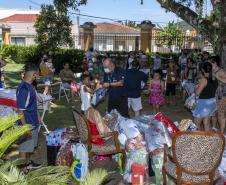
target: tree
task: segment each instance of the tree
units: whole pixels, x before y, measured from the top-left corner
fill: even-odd
[[[224,64],[226,68],[226,10],[226,0],[205,0],[211,2],[213,9],[212,7],[211,15],[207,17],[203,17],[203,12],[204,0],[156,0],[161,6],[163,8],[174,13],[193,27],[197,29],[202,36],[209,40],[212,44],[216,53],[221,55],[223,64]],[[74,8],[78,5],[87,3],[87,0],[79,0],[81,1],[75,0],[54,0],[54,2],[57,1],[58,4],[64,7],[70,7]],[[144,0],[141,0],[142,5]]]
[[[69,16],[63,12],[59,11],[52,5],[42,5],[41,7],[41,11],[35,24],[35,28],[37,33],[36,39],[36,43],[45,50],[53,50],[59,47],[66,46],[72,46],[73,42],[73,40],[71,35],[71,31],[72,21],[70,21]]]
[[[169,47],[175,44],[180,47],[181,47],[182,43],[182,39],[183,33],[182,29],[175,24],[173,20],[171,23],[170,21],[166,27],[163,27],[159,26],[161,31],[157,32],[157,40],[156,38],[157,44],[163,44],[168,46]]]
[[[226,0],[210,0],[211,3],[213,8],[210,16],[204,17],[202,12],[204,4],[204,0],[157,0],[163,8],[174,13],[193,27],[205,38],[209,40],[209,42],[213,45],[215,52],[221,56],[224,67],[226,67],[226,10]]]
[[[138,26],[136,22],[137,21],[126,20],[124,24],[125,25],[133,28],[137,28]]]

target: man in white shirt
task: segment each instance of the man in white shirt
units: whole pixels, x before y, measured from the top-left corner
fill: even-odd
[[[155,56],[153,69],[154,71],[160,69],[161,69],[161,60],[160,55],[157,51],[156,53],[156,56]]]

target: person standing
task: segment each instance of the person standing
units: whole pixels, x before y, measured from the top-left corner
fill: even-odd
[[[172,60],[169,61],[169,66],[167,70],[166,88],[166,94],[168,101],[169,104],[171,104],[175,105],[176,103],[176,92],[177,76],[178,76],[174,61]]]
[[[5,88],[4,79],[3,73],[4,71],[4,67],[6,64],[4,60],[3,61],[1,54],[0,57],[0,88]]]
[[[157,51],[156,53],[156,57],[155,55],[154,61],[153,70],[155,71],[161,69],[161,60],[160,55]]]
[[[142,82],[145,83],[147,82],[148,78],[148,76],[144,73],[138,70],[139,64],[138,60],[134,59],[135,60],[131,63],[131,67],[133,68],[127,70],[126,72],[125,79],[125,88],[127,92],[128,102],[128,106],[129,110],[131,107],[135,114],[135,117],[139,116],[142,109],[141,94],[142,89],[141,86]]]
[[[226,125],[225,112],[226,114],[226,71],[220,67],[220,57],[218,56],[214,56],[210,58],[211,64],[212,62],[213,70],[213,76],[217,78],[218,82],[218,88],[216,92],[217,104],[217,120],[219,124],[221,133],[225,133],[224,132]]]
[[[162,72],[159,68],[159,70],[154,71],[154,75],[152,80],[150,80],[149,91],[149,104],[153,106],[153,114],[160,112],[160,106],[162,106],[165,102],[164,93],[163,95],[164,89],[164,81],[162,79]]]
[[[20,157],[30,161],[28,167],[27,165],[27,169],[35,169],[41,167],[41,165],[39,164],[34,163],[31,159],[31,155],[34,151],[35,147],[37,147],[38,143],[38,135],[39,123],[40,123],[38,114],[37,101],[36,93],[34,88],[32,84],[33,82],[36,78],[38,74],[38,68],[35,64],[31,64],[29,63],[25,65],[25,71],[23,80],[18,87],[16,92],[17,100],[17,105],[19,114],[22,118],[20,120],[21,124],[30,124],[33,128],[27,139],[19,145],[19,149]]]
[[[203,122],[204,126],[204,130],[206,131],[210,130],[210,118],[214,115],[217,110],[217,103],[215,95],[216,91],[218,87],[218,81],[212,75],[212,67],[211,63],[208,62],[204,63],[201,70],[202,74],[202,78],[199,82],[198,86],[195,91],[196,100],[196,104],[194,109],[192,111],[194,119],[194,121],[200,131],[202,122]]]
[[[116,66],[113,62],[111,58],[107,58],[103,61],[104,71],[104,83],[103,85],[105,88],[109,88],[108,110],[108,112],[109,112],[114,109],[116,109],[121,115],[125,117],[129,117],[128,110],[128,102],[125,87],[124,88],[125,71],[121,68]]]
[[[52,63],[52,59],[50,57],[49,59],[47,55],[44,55],[41,62],[39,66],[41,73],[41,74],[44,78],[44,82],[45,86],[44,94],[47,95],[49,92],[49,87],[52,81],[54,74],[55,70]]]

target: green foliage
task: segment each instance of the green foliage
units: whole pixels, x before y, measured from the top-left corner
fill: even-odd
[[[2,50],[1,48],[0,53],[7,62],[12,63],[19,63],[24,64],[29,62],[34,63],[38,63],[43,53],[42,54],[42,49],[37,46],[26,46],[8,45],[3,45]]]
[[[174,22],[173,20],[171,23],[170,21],[166,27],[163,27],[159,26],[161,30],[160,32],[157,32],[157,44],[161,44],[169,46],[173,45],[174,43],[180,46],[182,45],[182,41],[183,33],[182,29],[177,26]]]
[[[24,174],[17,166],[14,161],[6,161],[0,165],[0,184],[3,185],[12,185],[10,184],[17,185],[38,185],[42,184],[42,185],[46,184],[51,185],[60,185],[67,184],[67,183],[69,176],[69,169],[66,167],[58,166],[52,167],[54,166],[45,167],[32,171],[27,174]]]
[[[106,170],[102,169],[96,169],[88,173],[86,177],[84,182],[81,183],[81,185],[101,185],[107,177],[108,177],[114,172],[107,172]]]
[[[30,125],[26,125],[13,127],[13,126],[15,123],[19,118],[18,116],[11,116],[7,117],[4,117],[0,118],[0,133],[2,133],[0,139],[0,157],[2,157],[5,152],[11,144],[17,140],[18,138],[26,133],[31,130],[31,126]]]
[[[35,28],[37,33],[36,40],[35,38],[36,43],[46,51],[49,50],[54,50],[57,48],[65,46],[72,46],[73,44],[73,40],[71,34],[71,30],[72,22],[67,14],[62,14],[58,11],[56,9],[53,5],[42,5],[41,8],[40,14],[35,24]]]
[[[23,64],[31,62],[32,63],[39,64],[41,58],[44,53],[42,48],[38,46],[24,46],[8,45],[4,45],[0,51],[0,53],[7,62],[10,61],[9,63],[18,63]],[[48,55],[53,58],[54,67],[56,68],[56,72],[59,72],[60,69],[62,69],[63,63],[68,62],[70,63],[72,68],[74,72],[77,72],[86,53],[82,50],[74,49],[65,49],[59,48],[59,49],[52,51],[47,52]]]
[[[0,160],[0,185],[38,185],[43,184],[56,185],[60,185],[67,184],[68,179],[70,175],[70,169],[66,167],[59,167],[61,166],[53,167],[51,166],[42,168],[28,173],[29,174],[24,174],[17,166],[25,163],[26,162],[23,160],[18,159],[14,161],[6,161]],[[0,157],[2,157],[8,147],[20,137],[30,131],[32,128],[30,125],[14,126],[15,122],[20,118],[17,116],[9,116],[0,118],[0,135],[1,133],[0,142]]]
[[[68,9],[69,8],[73,8],[71,9],[77,10],[78,6],[83,5],[81,4],[86,4],[87,2],[87,0],[55,0],[53,1],[55,6],[57,10],[62,12],[67,13]]]
[[[123,24],[130,27],[137,28],[138,26],[136,22],[137,21],[125,20],[127,21]]]

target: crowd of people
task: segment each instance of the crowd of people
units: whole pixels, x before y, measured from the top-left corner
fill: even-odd
[[[222,68],[220,57],[215,55],[211,55],[207,52],[202,52],[198,50],[190,51],[183,50],[178,60],[172,57],[165,59],[158,53],[156,52],[152,65],[148,67],[148,56],[141,51],[137,52],[131,52],[128,57],[125,65],[120,65],[117,60],[106,53],[101,60],[97,60],[97,53],[91,49],[86,52],[86,58],[83,60],[81,81],[79,86],[68,62],[65,62],[62,69],[59,74],[62,84],[66,88],[71,89],[71,98],[74,99],[74,95],[79,91],[81,102],[81,111],[85,114],[92,105],[91,103],[92,95],[99,89],[108,89],[109,95],[107,108],[107,112],[116,109],[122,116],[127,117],[139,116],[143,107],[142,104],[142,92],[149,96],[148,103],[153,107],[153,114],[160,112],[163,105],[167,103],[173,106],[177,103],[176,99],[176,95],[180,96],[183,101],[193,93],[195,99],[193,109],[191,110],[195,123],[200,130],[210,130],[211,126],[216,127],[218,123],[221,132],[224,133],[225,129],[226,95],[226,71]],[[28,123],[32,125],[33,129],[26,141],[20,144],[19,150],[22,157],[30,160],[30,155],[34,150],[37,145],[38,131],[38,126],[40,122],[37,105],[37,101],[41,101],[36,89],[37,85],[36,81],[39,73],[43,76],[43,83],[45,84],[44,95],[50,95],[49,86],[53,80],[55,69],[51,58],[44,54],[38,67],[34,64],[26,64],[21,84],[17,87],[17,102],[22,124]],[[182,84],[193,84],[194,90],[190,92],[186,85]],[[32,162],[29,165],[33,168],[41,166]],[[0,57],[1,68],[5,65]],[[1,75],[1,85],[3,80]]]

